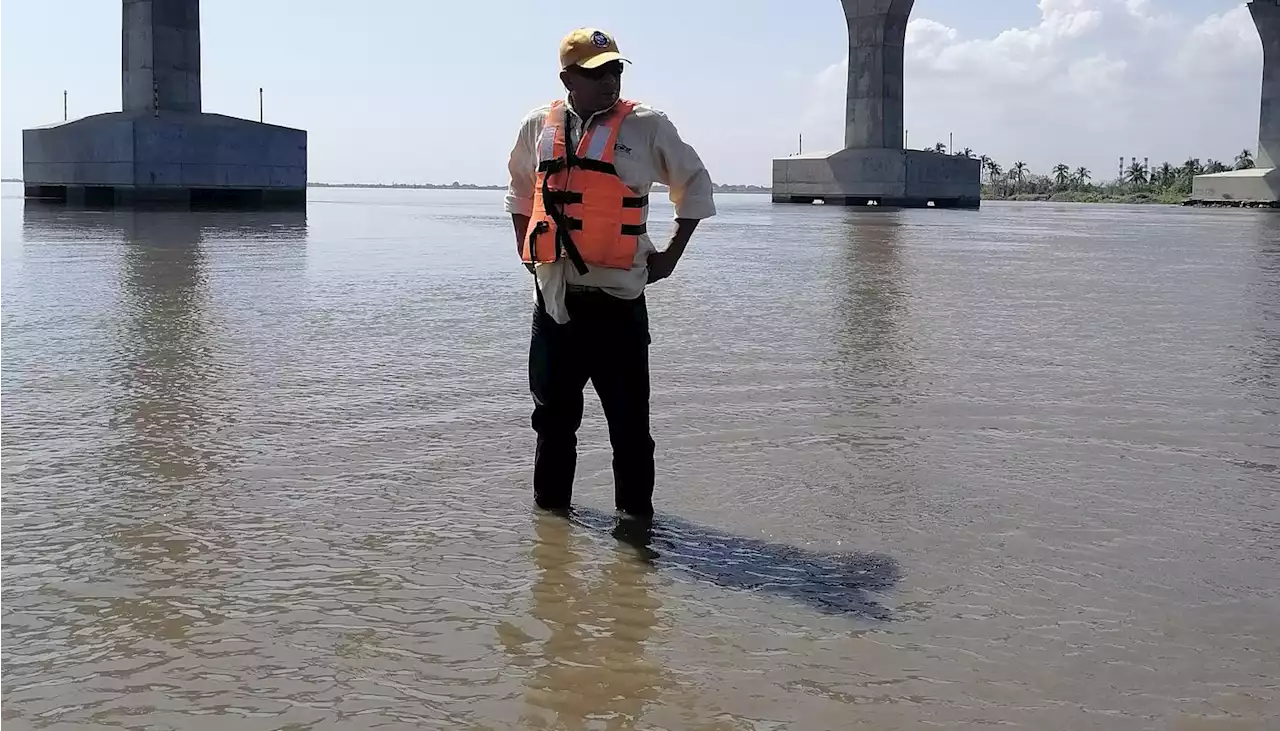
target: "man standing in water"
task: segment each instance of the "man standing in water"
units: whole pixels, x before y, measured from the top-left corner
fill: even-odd
[[[586,381],[592,381],[608,423],[617,509],[626,516],[647,520],[653,516],[654,448],[649,421],[648,319],[644,287],[672,274],[699,220],[715,215],[711,179],[700,159],[662,112],[619,96],[624,61],[613,38],[601,30],[583,27],[568,34],[560,43],[561,80],[568,95],[525,116],[509,161],[510,182],[504,209],[512,215],[518,254],[535,277],[535,306],[529,355],[529,380],[534,403],[532,421],[536,442],[533,480],[535,503],[541,508],[560,512],[570,507],[576,462],[577,433],[583,412]],[[647,235],[648,191],[655,181],[669,186],[676,226],[665,249],[657,251]]]

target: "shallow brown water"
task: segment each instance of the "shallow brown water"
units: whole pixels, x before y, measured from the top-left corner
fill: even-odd
[[[1275,729],[1280,695],[1280,216],[1148,207],[989,204],[980,211],[871,211],[771,205],[765,197],[723,196],[674,278],[650,289],[660,523],[647,552],[613,537],[606,433],[597,402],[589,398],[574,522],[533,514],[527,480],[531,455],[525,363],[531,301],[528,276],[513,258],[499,193],[315,190],[307,214],[73,212],[25,207],[11,184],[3,201],[3,717],[8,729],[367,729],[430,728],[904,729],[998,725],[1035,729]]]

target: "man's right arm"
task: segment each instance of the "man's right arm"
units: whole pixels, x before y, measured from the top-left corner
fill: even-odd
[[[522,250],[522,241],[532,213],[537,164],[536,155],[536,138],[541,128],[540,117],[536,112],[524,117],[516,142],[510,153],[508,162],[509,184],[503,207],[511,215],[516,242],[517,254]]]
[[[522,252],[523,242],[523,238],[528,229],[528,227],[531,216],[519,213],[512,213],[511,216],[515,234],[518,253]]]

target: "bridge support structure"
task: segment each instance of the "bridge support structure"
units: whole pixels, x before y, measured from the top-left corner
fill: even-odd
[[[307,131],[202,111],[199,0],[122,0],[122,110],[23,130],[23,177],[26,197],[75,204],[127,206],[148,203],[208,203],[257,206],[262,204],[305,205],[307,166]]]
[[[1188,203],[1194,205],[1238,206],[1245,207],[1280,207],[1280,169],[1276,168],[1280,160],[1280,0],[1252,0],[1248,6],[1261,40],[1263,49],[1263,66],[1259,121],[1259,136],[1254,168],[1196,176],[1193,180],[1192,192]]]
[[[772,198],[774,202],[823,203],[909,207],[979,207],[981,195],[979,160],[929,151],[904,149],[903,73],[906,26],[915,0],[842,0],[849,34],[849,44],[844,149],[832,154],[802,154],[773,160]]]

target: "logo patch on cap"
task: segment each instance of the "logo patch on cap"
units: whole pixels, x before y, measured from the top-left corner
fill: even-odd
[[[606,48],[609,44],[609,39],[603,32],[595,31],[591,37],[592,44],[598,48]]]

